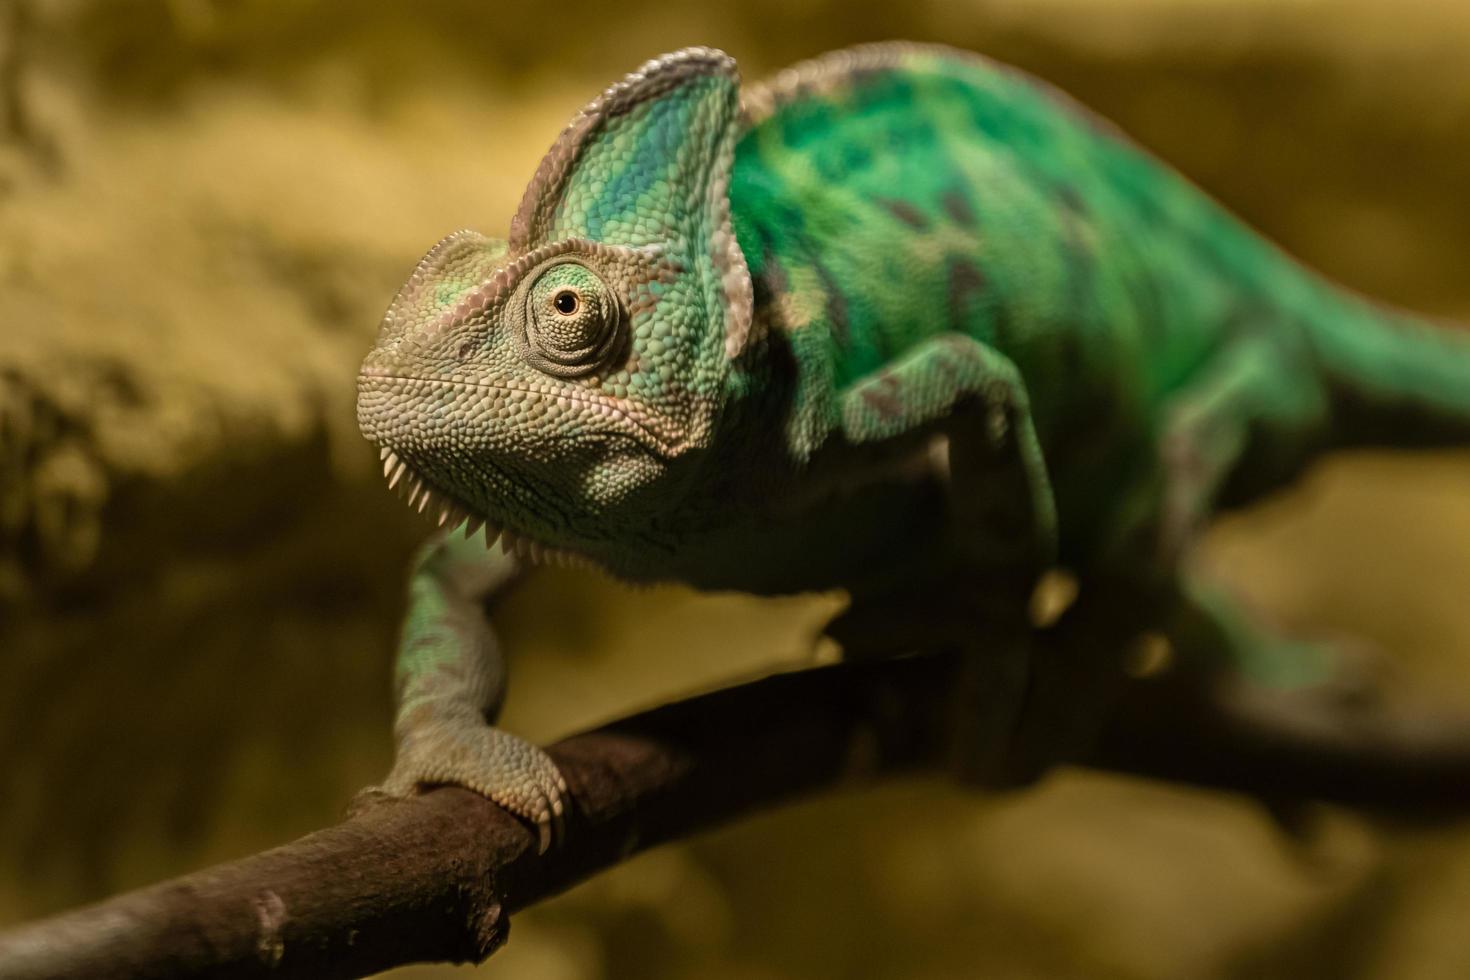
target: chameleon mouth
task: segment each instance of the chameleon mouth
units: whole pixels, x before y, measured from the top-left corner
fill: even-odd
[[[380,453],[384,476],[390,488],[405,496],[410,507],[436,521],[438,527],[451,533],[462,525],[464,537],[468,540],[483,527],[485,549],[490,550],[499,541],[502,553],[536,565],[547,564],[559,567],[599,568],[593,560],[583,554],[547,544],[524,532],[519,532],[492,521],[452,495],[431,485],[392,450],[382,446]]]

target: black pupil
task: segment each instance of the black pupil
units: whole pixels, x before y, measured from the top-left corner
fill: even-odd
[[[555,309],[560,313],[564,315],[569,315],[577,311],[578,301],[576,295],[569,291],[564,291],[559,293],[554,297],[553,304]]]

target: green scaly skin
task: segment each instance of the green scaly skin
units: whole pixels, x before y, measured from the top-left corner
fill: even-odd
[[[517,558],[585,561],[628,580],[667,580],[767,594],[844,587],[858,611],[894,609],[940,591],[1018,636],[1026,589],[1056,561],[1117,596],[1238,631],[1179,571],[1196,529],[1217,507],[1243,503],[1283,483],[1320,450],[1354,444],[1440,445],[1470,439],[1470,341],[1348,294],[1302,268],[1098,118],[1037,81],[967,53],[893,43],[839,52],[792,69],[741,97],[734,63],[720,52],[695,48],[652,61],[592,103],[570,125],[536,172],[504,242],[460,231],[430,251],[393,303],[359,377],[359,425],[383,453],[386,474],[444,526],[487,523],[509,552],[482,582],[509,580]],[[460,547],[435,542],[420,567],[402,656],[398,762],[385,787],[395,793],[438,781],[468,785],[540,824],[544,847],[565,793],[554,765],[524,743],[491,727],[502,675]],[[983,683],[1016,692],[1025,664],[990,667]]]

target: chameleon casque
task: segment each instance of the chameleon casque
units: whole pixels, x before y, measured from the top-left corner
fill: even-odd
[[[599,566],[618,578],[772,594],[844,587],[853,605],[834,629],[855,650],[866,632],[839,627],[919,608],[922,620],[1029,635],[1025,599],[1044,570],[1059,564],[1114,608],[1150,610],[1128,628],[1204,627],[1235,652],[1269,643],[1193,582],[1184,560],[1196,530],[1215,508],[1246,502],[1291,478],[1320,450],[1366,444],[1433,446],[1470,440],[1470,338],[1350,295],[1297,264],[1095,115],[1024,74],[960,51],[900,43],[858,47],[801,64],[742,94],[733,59],[700,47],[657,58],[605,92],[573,120],[538,167],[504,241],[461,230],[432,248],[393,301],[358,378],[358,423],[413,506],[503,546],[500,556],[442,535],[427,545],[415,569],[398,666],[397,762],[382,789],[400,795],[443,782],[468,786],[539,825],[544,848],[563,809],[566,785],[541,750],[491,726],[503,693],[503,670],[483,602],[530,560],[570,560]],[[977,674],[1004,687],[1015,670]]]

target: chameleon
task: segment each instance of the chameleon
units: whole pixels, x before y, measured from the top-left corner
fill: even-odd
[[[397,663],[396,759],[381,791],[403,796],[440,783],[470,787],[534,825],[544,851],[565,819],[568,785],[543,751],[493,725],[506,683],[486,604],[538,561],[593,566],[627,582],[672,582],[765,595],[846,589],[852,605],[830,628],[853,656],[901,654],[915,643],[873,625],[954,623],[1022,641],[1041,632],[1024,611],[1035,584],[1060,567],[1112,609],[1143,609],[1127,628],[1205,632],[1237,660],[1279,649],[1204,585],[1188,559],[1201,527],[1216,510],[1245,504],[1293,479],[1319,452],[1355,445],[1450,446],[1470,440],[1470,335],[1361,297],[1307,269],[1081,103],[1023,72],[965,51],[896,41],[826,54],[743,90],[733,58],[697,47],[655,58],[601,94],[573,119],[538,166],[503,239],[458,230],[429,250],[393,300],[357,377],[357,418],[389,481],[442,527],[416,559]],[[976,684],[1024,701],[1027,664],[994,665],[975,643]],[[992,735],[1018,731],[1017,713],[997,709]]]

